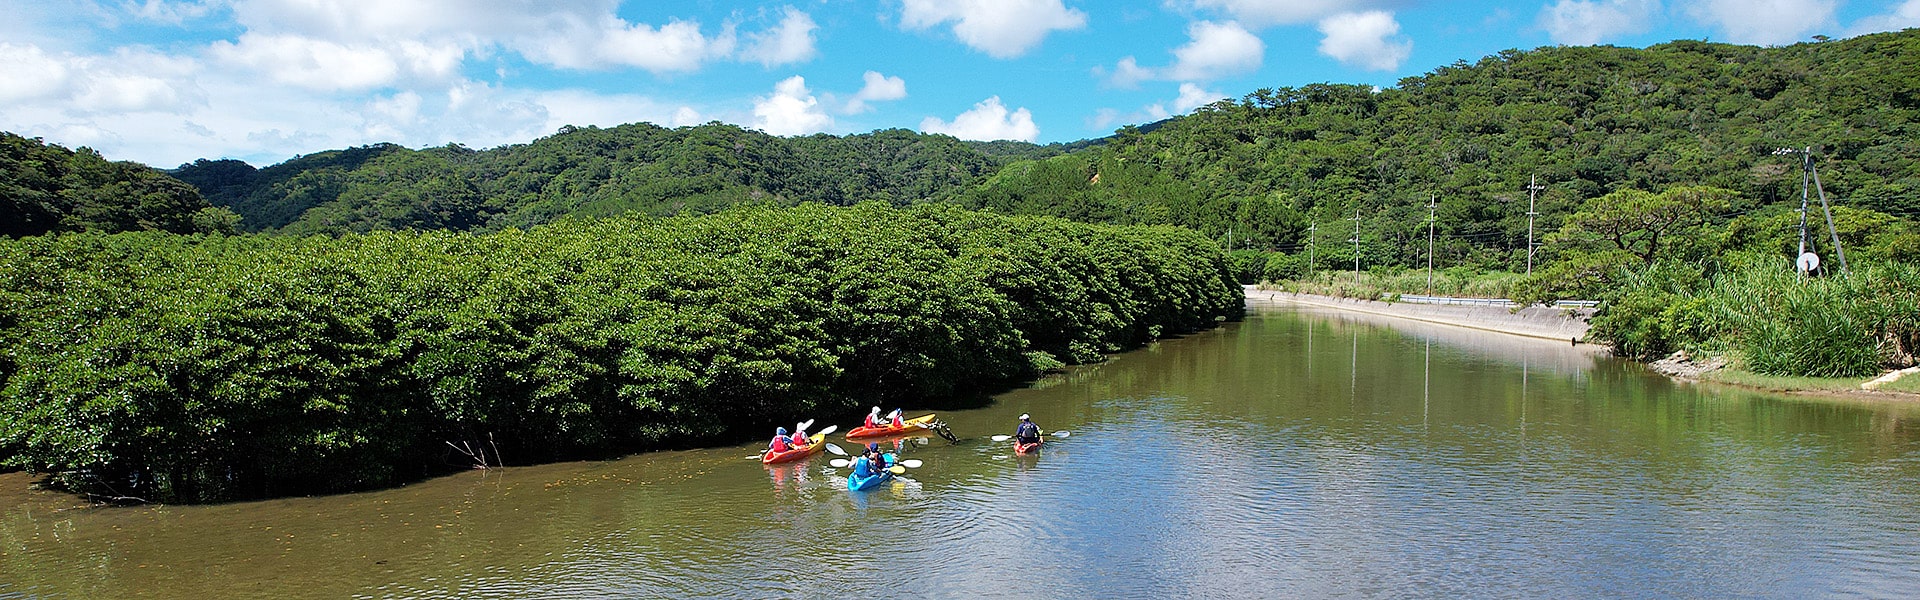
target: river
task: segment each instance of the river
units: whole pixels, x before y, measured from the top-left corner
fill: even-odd
[[[1266,598],[1271,597],[1913,597],[1920,580],[1920,406],[1798,399],[1675,383],[1631,364],[1562,343],[1309,308],[1267,307],[1220,329],[1171,340],[1001,394],[986,408],[944,414],[963,441],[903,441],[902,455],[926,461],[905,480],[872,492],[850,494],[822,456],[801,465],[771,469],[745,458],[755,447],[651,453],[618,460],[474,471],[376,492],[207,506],[84,508],[67,496],[27,489],[23,473],[0,477],[0,598],[928,597]],[[1038,457],[1017,457],[987,435],[1010,433],[1020,412],[1071,436],[1052,441]]]

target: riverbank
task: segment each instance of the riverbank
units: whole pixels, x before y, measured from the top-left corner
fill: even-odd
[[[1611,351],[1606,344],[1590,343],[1586,338],[1589,328],[1585,320],[1593,314],[1593,309],[1530,307],[1515,311],[1505,307],[1413,304],[1363,300],[1273,290],[1245,285],[1248,306],[1287,304],[1311,306],[1544,339],[1562,340],[1598,351]],[[1920,374],[1862,387],[1882,378],[1856,379],[1769,376],[1748,371],[1720,356],[1697,359],[1681,353],[1663,359],[1644,364],[1648,369],[1679,381],[1716,385],[1788,395],[1871,401],[1920,402]]]
[[[1537,338],[1584,344],[1588,329],[1585,319],[1594,312],[1589,308],[1563,308],[1529,307],[1518,310],[1495,306],[1468,306],[1398,303],[1326,296],[1267,289],[1248,284],[1245,293],[1249,307],[1265,304],[1295,304],[1330,308]]]

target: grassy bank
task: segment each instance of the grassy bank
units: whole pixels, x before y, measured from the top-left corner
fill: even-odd
[[[1243,300],[1214,242],[1181,228],[1086,225],[1050,218],[1006,217],[949,208],[805,207],[745,208],[698,218],[575,221],[493,234],[396,232],[326,237],[115,235],[80,234],[0,242],[0,457],[78,491],[159,501],[209,501],[380,487],[479,462],[536,462],[752,436],[767,422],[976,393],[1060,364],[1093,361],[1166,335],[1207,328],[1242,309]]]
[[[1350,271],[1322,271],[1302,277],[1268,282],[1268,287],[1294,293],[1304,293],[1343,298],[1376,299],[1398,295],[1429,295],[1475,298],[1508,298],[1517,283],[1524,279],[1522,275],[1502,272],[1481,272],[1465,270],[1434,271],[1430,287],[1426,271],[1384,269],[1377,272],[1362,272],[1357,275]]]

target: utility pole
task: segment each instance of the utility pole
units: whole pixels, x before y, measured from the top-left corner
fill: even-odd
[[[1800,217],[1799,232],[1799,244],[1795,259],[1806,254],[1807,240],[1808,208],[1811,167],[1810,146],[1798,151],[1803,157],[1802,171],[1803,177],[1802,204],[1799,210]],[[1808,275],[1806,271],[1802,270],[1801,275]],[[1788,149],[1791,153],[1794,150]]]
[[[1802,204],[1800,208],[1799,246],[1795,261],[1799,273],[1805,277],[1818,263],[1817,256],[1808,256],[1808,234],[1809,188],[1818,193],[1822,203],[1823,213],[1828,226],[1836,257],[1839,261],[1842,273],[1850,273],[1832,218],[1830,206],[1826,197],[1811,156],[1811,146],[1800,149],[1781,148],[1774,151],[1775,155],[1799,153],[1802,157],[1803,184],[1802,193]]]
[[[1436,217],[1435,212],[1437,205],[1437,196],[1430,194],[1429,211],[1429,254],[1427,262],[1427,295],[1432,295],[1433,291],[1433,272],[1434,240],[1435,238],[1434,229]]]
[[[1527,275],[1530,276],[1533,267],[1535,246],[1534,241],[1534,232],[1535,218],[1538,214],[1536,210],[1536,196],[1537,192],[1546,188],[1538,185],[1534,176],[1530,176],[1528,187],[1529,197],[1528,226],[1527,261]]]
[[[1354,216],[1351,220],[1354,220],[1354,233],[1351,241],[1354,245],[1354,275],[1356,286],[1359,282],[1360,246],[1360,219],[1358,206],[1356,204]]]
[[[1314,259],[1315,237],[1314,233],[1317,229],[1317,220],[1311,221],[1308,231],[1309,260],[1307,265],[1306,272],[1309,277],[1313,276],[1315,265]]]
[[[1811,174],[1815,188],[1822,202],[1823,214],[1828,225],[1832,243],[1843,274],[1850,274],[1846,259],[1832,219],[1830,206],[1824,193],[1817,171],[1812,162],[1809,154],[1806,164],[1806,170]]]

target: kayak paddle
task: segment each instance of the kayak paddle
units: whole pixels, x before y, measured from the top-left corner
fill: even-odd
[[[1057,431],[1044,433],[1043,436],[1048,436],[1056,438],[1067,438],[1072,434],[1068,431]],[[1014,436],[1008,435],[995,435],[991,437],[992,441],[999,442],[1003,442],[1012,438]]]
[[[841,458],[837,458],[829,461],[829,466],[836,468],[844,468],[850,465],[851,461]]]

